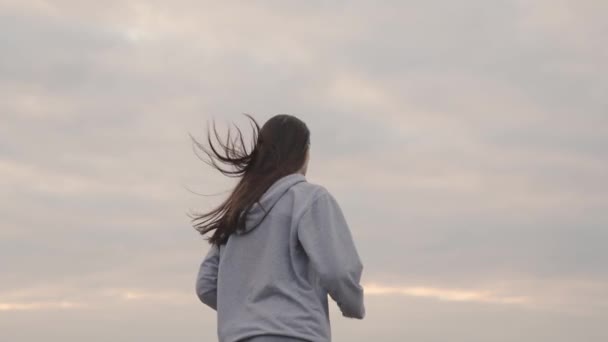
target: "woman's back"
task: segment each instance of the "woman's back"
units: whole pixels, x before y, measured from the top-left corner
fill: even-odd
[[[213,232],[208,240],[212,246],[200,266],[196,283],[196,292],[201,301],[217,311],[218,335],[220,342],[238,342],[255,337],[257,342],[264,342],[270,338],[295,339],[319,342],[331,342],[328,295],[335,300],[344,317],[364,318],[363,288],[359,285],[363,267],[353,241],[349,227],[338,203],[325,187],[307,182],[305,177],[310,157],[310,131],[305,123],[293,115],[279,114],[269,119],[261,129],[253,117],[247,114],[254,124],[253,149],[248,151],[240,129],[237,139],[232,139],[229,131],[226,143],[215,148],[209,136],[210,150],[196,143],[211,159],[208,163],[227,176],[240,178],[231,194],[215,209],[194,217],[195,229],[203,235]],[[227,164],[227,169],[218,164]]]
[[[226,244],[219,247],[214,245],[202,262],[197,279],[196,290],[202,302],[217,310],[218,334],[221,342],[236,342],[260,335],[273,335],[259,338],[275,338],[288,337],[311,341],[331,341],[331,336],[328,307],[328,292],[338,304],[345,317],[363,318],[365,314],[363,299],[363,289],[359,284],[363,266],[355,247],[348,225],[334,197],[322,186],[307,182],[305,176],[299,173],[292,173],[277,180],[260,199],[261,205],[255,204],[246,216],[246,231],[232,234]]]

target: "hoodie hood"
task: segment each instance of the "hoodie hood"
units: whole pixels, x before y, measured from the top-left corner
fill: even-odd
[[[298,183],[307,181],[304,175],[300,173],[292,173],[278,179],[263,193],[258,202],[253,204],[251,208],[247,213],[246,227],[244,231],[236,231],[235,234],[241,234],[248,233],[257,227],[263,220],[267,214],[285,193],[293,186]]]

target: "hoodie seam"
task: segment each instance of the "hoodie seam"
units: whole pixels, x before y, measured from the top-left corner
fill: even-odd
[[[318,190],[319,194],[314,197],[313,198],[307,206],[307,207],[304,211],[298,218],[295,223],[296,227],[296,230],[299,230],[299,226],[300,222],[305,215],[309,212],[315,203],[320,198],[323,196],[327,196],[330,194],[326,191],[322,190]]]

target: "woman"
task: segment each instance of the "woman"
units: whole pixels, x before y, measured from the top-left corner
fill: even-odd
[[[231,141],[229,131],[226,145],[220,144],[224,154],[220,154],[208,136],[211,152],[195,141],[196,145],[211,157],[211,165],[227,176],[241,178],[234,190],[222,204],[210,212],[192,217],[194,226],[202,235],[212,233],[208,240],[211,246],[200,266],[196,281],[196,294],[203,303],[217,311],[218,335],[220,342],[331,341],[331,335],[328,308],[328,294],[336,302],[344,317],[363,319],[365,315],[364,292],[360,282],[363,267],[345,218],[336,200],[325,187],[307,181],[305,177],[309,159],[310,133],[305,123],[292,115],[280,114],[269,119],[261,129],[253,117],[245,113],[255,125],[253,150],[247,154],[241,131],[237,141]],[[227,170],[220,167],[214,160],[233,166],[233,170]],[[235,148],[239,140],[241,149]]]

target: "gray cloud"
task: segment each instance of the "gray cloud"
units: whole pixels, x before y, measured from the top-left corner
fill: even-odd
[[[334,311],[334,335],[341,341],[374,338],[388,341],[414,338],[440,341],[449,335],[463,341],[539,341],[604,340],[601,318],[607,314],[606,229],[608,154],[606,85],[608,51],[602,43],[608,28],[602,16],[607,6],[599,1],[522,1],[486,2],[474,0],[451,4],[435,1],[320,3],[292,4],[270,1],[236,5],[188,1],[166,3],[143,1],[76,2],[72,1],[6,1],[0,7],[0,189],[7,199],[0,208],[1,304],[41,302],[39,310],[1,311],[0,329],[13,339],[27,341],[44,336],[65,340],[88,338],[165,340],[166,335],[190,340],[215,337],[213,316],[198,305],[190,284],[207,246],[189,225],[186,210],[211,208],[221,197],[197,197],[186,190],[218,194],[233,184],[209,169],[193,155],[187,133],[202,137],[207,119],[247,124],[242,112],[253,113],[261,123],[278,112],[301,116],[313,131],[309,181],[323,184],[336,194],[350,223],[365,263],[365,281],[388,286],[500,290],[506,296],[528,296],[534,308],[396,296],[369,296],[370,320],[362,322],[341,321]],[[108,289],[180,294],[176,300],[101,300]],[[88,308],[59,309],[54,303],[63,299],[94,303]],[[103,331],[84,322],[77,330],[63,322],[82,319],[108,323]],[[38,331],[23,328],[35,321]],[[445,330],[430,333],[439,324]],[[409,328],[399,322],[407,317]]]

